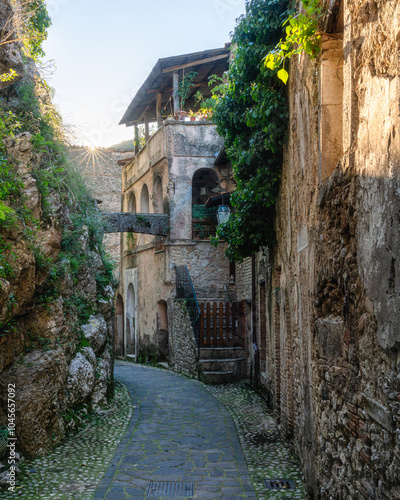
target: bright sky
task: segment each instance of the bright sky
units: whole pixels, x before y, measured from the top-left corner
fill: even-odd
[[[61,112],[65,124],[74,126],[77,137],[76,143],[106,147],[133,137],[133,127],[117,126],[128,105],[159,58],[223,47],[230,39],[229,33],[234,29],[235,21],[245,10],[245,0],[84,0],[48,0],[48,7],[53,23],[44,47],[48,59],[54,59],[57,69],[51,77],[47,77],[48,82],[56,90],[55,103]]]

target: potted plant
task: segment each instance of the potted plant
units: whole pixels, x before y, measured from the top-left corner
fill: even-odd
[[[199,119],[211,120],[212,118],[213,110],[214,104],[215,106],[215,101],[212,96],[210,97],[204,97],[200,90],[194,96],[196,104],[200,106],[200,109],[198,113]]]
[[[185,102],[189,95],[191,87],[194,85],[193,82],[197,75],[197,72],[193,71],[188,74],[183,76],[181,80],[178,84],[178,91],[177,91],[179,99],[179,104],[180,110],[176,112],[177,119],[184,120],[187,113],[184,109]]]
[[[197,113],[193,111],[190,109],[189,108],[188,116],[190,119],[190,121],[195,121],[196,119]]]

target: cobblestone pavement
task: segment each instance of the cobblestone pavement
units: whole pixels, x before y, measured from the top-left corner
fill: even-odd
[[[259,500],[285,499],[307,499],[298,461],[290,452],[286,445],[280,439],[280,433],[276,421],[271,414],[264,399],[245,384],[229,384],[218,386],[207,386],[207,389],[225,405],[234,420],[238,433],[239,438]],[[285,491],[275,492],[266,490],[263,479],[284,479],[282,478],[293,480],[296,487],[295,491]]]
[[[131,396],[125,386],[117,383],[115,401],[102,415],[78,433],[70,437],[47,456],[35,459],[24,465],[23,475],[19,476],[17,494],[0,490],[0,498],[6,500],[20,498],[27,500],[88,500],[138,498],[156,498],[144,495],[150,481],[194,482],[194,498],[231,499],[241,498],[276,499],[305,499],[299,465],[279,438],[279,430],[263,399],[243,383],[218,386],[208,386],[167,371],[124,362],[116,362],[116,375],[128,386]],[[295,481],[296,490],[277,492],[266,490],[263,479],[289,478]],[[251,484],[250,477],[255,487],[256,494]],[[168,498],[176,498],[168,493]]]
[[[24,500],[90,500],[112,457],[125,432],[133,412],[130,396],[125,386],[117,383],[114,401],[109,407],[104,409],[101,415],[79,432],[71,436],[46,456],[34,459],[22,465],[22,473],[17,479],[17,488],[15,493],[0,488],[0,499],[5,500],[20,498]]]
[[[179,483],[193,483],[194,497],[200,499],[256,499],[255,493],[233,421],[225,407],[198,382],[167,371],[135,365],[117,364],[115,370],[117,377],[126,384],[139,411],[135,413],[104,477],[95,493],[93,500],[122,500],[128,498],[193,498],[189,488],[187,492],[163,493],[157,489],[169,482],[171,488],[177,487]],[[152,492],[148,489],[151,482],[156,483]]]

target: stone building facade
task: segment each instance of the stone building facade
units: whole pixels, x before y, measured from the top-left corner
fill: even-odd
[[[229,288],[229,262],[224,254],[224,245],[217,248],[212,247],[208,237],[201,239],[195,233],[192,217],[194,188],[193,184],[197,174],[201,173],[207,198],[211,193],[211,189],[219,181],[219,170],[214,164],[223,143],[212,123],[208,121],[187,122],[167,120],[149,140],[144,148],[122,170],[123,211],[147,214],[167,213],[169,217],[169,235],[165,237],[142,234],[122,234],[121,257],[122,264],[119,314],[124,316],[120,319],[119,352],[138,357],[157,355],[158,359],[172,359],[174,355],[174,332],[178,330],[174,320],[176,289],[176,266],[186,266],[198,298],[226,298]]]
[[[316,64],[303,55],[292,61],[289,89],[290,107],[289,139],[285,153],[276,219],[277,246],[255,257],[254,277],[249,271],[249,261],[236,267],[238,293],[249,298],[252,280],[254,301],[253,332],[254,342],[249,364],[258,385],[275,409],[284,431],[301,459],[310,497],[318,499],[400,499],[400,375],[399,212],[400,208],[399,69],[398,48],[400,14],[398,1],[331,0],[328,5],[321,57]]]
[[[216,248],[211,246],[209,236],[215,233],[216,218],[212,215],[206,221],[204,215],[209,210],[205,205],[209,199],[219,196],[213,191],[219,186],[229,191],[231,182],[227,166],[217,162],[224,144],[212,122],[199,116],[193,121],[175,119],[182,103],[178,94],[179,80],[185,78],[185,73],[194,72],[195,78],[186,99],[185,110],[194,109],[194,93],[200,89],[206,97],[209,92],[208,77],[214,74],[222,75],[228,69],[229,47],[162,59],[157,63],[128,108],[120,123],[135,127],[135,137],[138,138],[138,125],[145,124],[145,145],[141,150],[137,147],[134,157],[122,167],[122,211],[141,214],[166,214],[170,217],[168,235],[130,234],[124,233],[121,238],[121,282],[117,304],[117,354],[139,359],[155,357],[168,360],[172,368],[194,375],[196,364],[192,362],[194,334],[180,304],[174,303],[177,295],[177,268],[186,269],[198,299],[228,300],[231,267],[224,253],[224,244]],[[148,122],[157,122],[158,128],[150,138]],[[181,331],[191,331],[187,341],[188,349],[182,349],[184,338]]]

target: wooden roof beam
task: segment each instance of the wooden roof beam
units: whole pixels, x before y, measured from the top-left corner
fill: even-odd
[[[204,64],[229,57],[229,54],[224,54],[222,55],[216,56],[208,58],[198,60],[190,62],[185,64],[165,68],[161,71],[164,73],[175,71],[186,68],[190,67]]]

